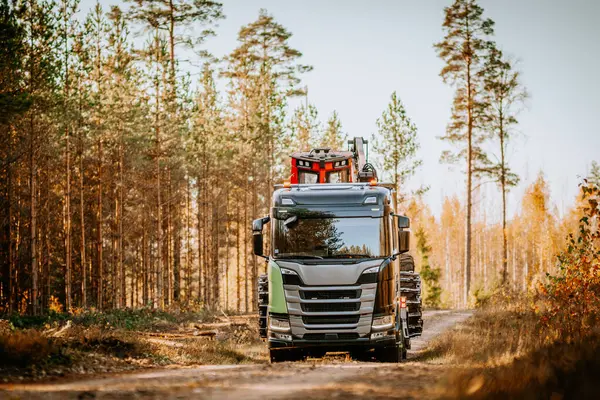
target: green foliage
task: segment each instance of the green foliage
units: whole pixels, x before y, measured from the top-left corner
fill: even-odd
[[[326,127],[323,133],[320,143],[321,147],[328,147],[334,150],[341,150],[345,149],[345,142],[347,135],[343,133],[342,129],[342,125],[337,112],[335,109],[331,116],[327,122]]]
[[[310,151],[314,146],[315,142],[320,135],[321,128],[318,116],[318,110],[313,104],[306,104],[297,108],[294,112],[289,125],[291,140],[290,148],[299,151]]]
[[[405,107],[395,91],[391,95],[390,101],[386,109],[377,120],[378,133],[380,140],[375,140],[373,149],[383,156],[383,172],[387,175],[392,178],[393,182],[397,189],[398,201],[402,199],[402,187],[410,177],[414,175],[418,167],[422,164],[422,160],[416,158],[417,152],[420,146],[417,137],[417,127],[408,116]]]
[[[425,231],[421,226],[415,233],[417,240],[417,250],[421,258],[421,264],[420,273],[424,286],[424,306],[432,308],[439,308],[441,303],[442,290],[440,285],[441,269],[430,266],[429,261],[429,256],[432,250],[431,246],[428,243],[428,239]]]
[[[51,326],[55,324],[61,324],[71,320],[76,325],[87,327],[96,327],[115,328],[135,331],[154,330],[164,328],[166,324],[175,324],[190,321],[210,321],[214,318],[212,313],[207,310],[185,312],[176,314],[164,311],[148,308],[141,308],[137,309],[116,309],[105,312],[101,312],[92,310],[86,310],[76,314],[64,313],[50,313],[44,316],[37,316],[16,314],[9,316],[9,320],[15,328],[20,329],[40,328],[44,326]]]
[[[434,45],[438,55],[445,63],[440,75],[445,83],[452,85],[456,88],[452,110],[451,121],[447,126],[446,133],[441,139],[447,141],[458,148],[454,151],[443,151],[441,161],[449,163],[457,163],[461,160],[469,160],[467,175],[474,174],[475,176],[491,167],[491,163],[482,146],[486,138],[484,112],[486,108],[486,103],[483,97],[483,77],[484,63],[490,44],[489,37],[494,34],[494,23],[491,19],[483,17],[483,10],[475,0],[455,0],[453,4],[445,9],[445,19],[443,25],[446,35],[442,41]]]
[[[581,186],[583,199],[586,205],[583,209],[583,215],[579,222],[579,231],[568,236],[565,250],[558,257],[559,274],[555,275],[548,275],[548,282],[538,287],[541,302],[537,306],[541,314],[541,322],[547,329],[549,340],[556,339],[567,342],[581,341],[591,334],[600,322],[600,188],[585,181]]]
[[[591,170],[588,177],[588,182],[593,185],[600,187],[600,163],[596,162],[597,161],[592,161],[591,166]]]
[[[0,124],[6,124],[10,122],[14,116],[21,114],[29,109],[31,105],[31,98],[29,93],[25,90],[24,83],[21,78],[20,72],[23,67],[23,63],[25,48],[25,33],[23,28],[17,20],[14,10],[9,4],[7,0],[0,1],[0,78],[0,120]]]

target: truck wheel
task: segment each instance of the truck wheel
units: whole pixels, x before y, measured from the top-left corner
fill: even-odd
[[[262,339],[267,338],[268,317],[267,313],[268,305],[268,278],[267,274],[263,274],[258,277],[258,305],[259,317],[258,321],[259,327],[259,334]]]
[[[415,268],[415,265],[413,257],[409,254],[405,253],[400,255],[400,271],[405,272],[414,272]]]
[[[270,357],[270,362],[273,363],[289,361],[300,361],[304,359],[304,355],[301,351],[288,349],[269,349]]]
[[[407,356],[407,352],[405,348],[397,344],[392,346],[387,346],[379,349],[376,353],[376,359],[380,362],[399,363],[405,360]]]
[[[354,350],[350,351],[350,356],[352,360],[363,362],[367,362],[371,361],[373,357],[373,353],[362,349],[360,350]]]

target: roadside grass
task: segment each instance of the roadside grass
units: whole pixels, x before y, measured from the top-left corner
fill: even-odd
[[[500,293],[491,298],[489,303],[477,310],[473,317],[460,326],[439,336],[418,359],[432,361],[452,367],[431,395],[446,399],[520,398],[529,399],[596,398],[600,390],[600,337],[596,334],[588,336],[582,340],[570,343],[550,340],[551,335],[540,323],[540,319],[528,302],[530,299],[517,298]]]
[[[228,317],[220,318],[209,312],[191,312],[169,313],[144,309],[112,311],[108,313],[88,312],[72,315],[67,319],[64,313],[34,318],[23,317],[0,320],[0,379],[5,382],[75,374],[110,372],[171,365],[227,364],[255,362],[266,362],[267,358],[258,336],[257,323],[253,317],[242,317],[241,321],[235,322]],[[202,335],[207,329],[212,335]]]

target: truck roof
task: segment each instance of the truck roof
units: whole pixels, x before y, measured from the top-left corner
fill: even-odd
[[[276,185],[277,190],[273,193],[273,207],[282,207],[299,205],[310,206],[359,206],[368,204],[379,205],[387,205],[391,204],[391,200],[392,186],[384,184],[372,185],[368,183],[341,183],[337,184],[295,184],[290,187],[284,187],[281,185]],[[367,197],[375,198],[366,203]]]

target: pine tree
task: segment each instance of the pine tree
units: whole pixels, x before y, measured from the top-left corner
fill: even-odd
[[[24,62],[27,50],[26,41],[26,31],[18,19],[14,9],[6,0],[2,0],[0,4],[0,293],[0,308],[7,309],[10,302],[11,289],[16,290],[12,285],[12,221],[12,210],[13,176],[20,149],[14,149],[16,139],[14,133],[15,124],[19,123],[23,114],[32,107],[32,99],[30,93],[31,85],[27,85],[21,73],[26,64]],[[34,313],[37,299],[37,262],[35,246],[35,174],[35,137],[32,131],[29,140],[30,165],[31,173],[30,178],[31,198],[31,262],[33,286],[33,294]]]
[[[597,161],[592,161],[591,165],[591,169],[589,174],[588,177],[588,181],[592,184],[598,186],[596,187],[600,187],[600,165]]]
[[[491,137],[499,142],[500,154],[498,164],[491,167],[489,174],[498,181],[502,196],[502,229],[503,245],[502,268],[502,283],[506,282],[508,278],[508,253],[506,212],[507,202],[506,198],[508,190],[518,184],[520,178],[508,167],[507,152],[507,147],[514,132],[514,127],[518,124],[517,115],[527,95],[525,88],[521,85],[519,73],[515,71],[511,62],[503,56],[502,52],[490,44],[484,68],[481,72],[484,80],[484,93],[485,117]]]
[[[374,150],[383,156],[383,172],[390,175],[396,188],[396,204],[400,204],[403,199],[405,194],[401,186],[405,184],[407,179],[414,175],[417,169],[423,162],[416,158],[419,147],[417,136],[417,127],[410,119],[407,114],[405,108],[397,94],[394,91],[391,96],[391,100],[386,109],[377,120],[377,124],[380,141],[375,140]]]
[[[314,105],[306,103],[295,109],[289,125],[290,135],[290,143],[289,148],[293,149],[296,151],[310,151],[314,146],[316,141],[320,135],[321,127],[318,118],[318,110]]]
[[[415,233],[415,237],[417,238],[417,251],[421,259],[420,274],[424,284],[424,305],[431,308],[439,308],[441,301],[441,294],[442,290],[439,282],[441,274],[440,269],[431,267],[429,260],[432,249],[428,242],[428,237],[423,227],[419,227]]]
[[[342,132],[342,125],[338,113],[334,110],[331,116],[326,123],[326,127],[321,138],[321,147],[328,147],[334,150],[343,150],[345,146],[347,135]]]
[[[452,111],[452,120],[443,139],[458,147],[458,151],[454,153],[447,151],[442,154],[442,161],[453,163],[462,160],[466,161],[466,215],[463,305],[467,305],[471,280],[472,214],[472,202],[473,180],[481,170],[486,170],[490,163],[481,147],[484,137],[481,130],[484,122],[483,114],[484,106],[481,97],[483,91],[480,73],[484,66],[485,55],[489,46],[488,37],[493,34],[493,20],[483,18],[483,9],[473,0],[455,0],[451,6],[445,8],[445,19],[443,25],[445,36],[443,40],[435,45],[438,55],[446,64],[440,74],[444,82],[450,84],[456,89]]]
[[[229,104],[237,120],[234,125],[239,126],[241,154],[252,154],[252,157],[245,157],[238,169],[247,178],[240,188],[243,192],[244,202],[250,206],[243,211],[245,226],[260,215],[267,212],[269,198],[274,180],[279,168],[277,161],[281,158],[283,147],[282,110],[287,97],[305,93],[299,87],[300,79],[298,74],[311,70],[309,66],[297,64],[302,53],[290,46],[289,41],[292,34],[263,9],[257,20],[241,28],[238,35],[239,46],[226,58],[227,66],[222,75],[229,79]],[[245,290],[246,310],[248,310],[249,287],[256,287],[258,275],[257,257],[252,257],[252,270],[248,271],[248,238],[244,229],[244,263],[246,275],[250,277],[250,282],[245,281]],[[256,307],[256,291],[252,289],[252,308]],[[246,197],[250,192],[250,200]]]

